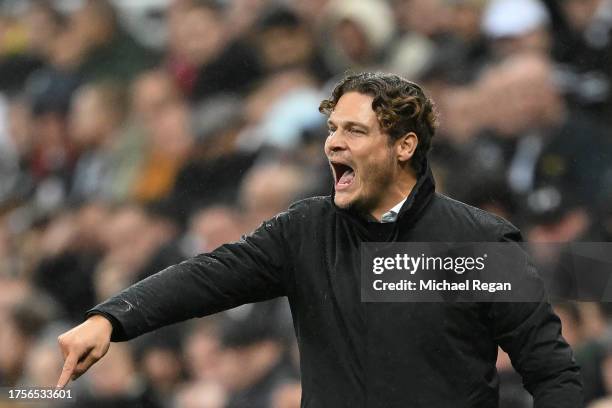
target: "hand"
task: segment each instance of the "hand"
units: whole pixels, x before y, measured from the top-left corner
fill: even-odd
[[[57,338],[65,361],[57,386],[58,388],[62,388],[68,383],[70,379],[75,380],[106,354],[110,345],[110,339],[112,332],[112,325],[108,319],[100,315],[94,315],[89,318],[83,323],[64,333]]]

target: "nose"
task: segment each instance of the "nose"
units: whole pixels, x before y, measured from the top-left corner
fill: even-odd
[[[325,151],[328,156],[333,152],[337,152],[348,149],[345,138],[340,129],[337,129],[329,134],[326,140],[325,145]]]

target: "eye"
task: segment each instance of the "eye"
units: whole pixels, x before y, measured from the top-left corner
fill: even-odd
[[[351,128],[348,130],[352,133],[359,134],[365,134],[365,131],[361,130],[363,129],[355,128]]]
[[[330,127],[332,126],[328,127],[328,133],[329,135],[333,134],[336,130],[336,128],[334,127]]]

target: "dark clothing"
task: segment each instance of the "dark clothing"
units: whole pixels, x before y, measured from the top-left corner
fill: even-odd
[[[125,408],[161,408],[165,406],[157,399],[159,399],[149,385],[143,389],[139,387],[135,389],[129,390],[129,392],[123,395],[104,396],[98,395],[91,395],[87,394],[83,395],[79,395],[79,400],[78,404],[79,408],[114,408],[118,407]]]
[[[141,72],[155,67],[159,61],[159,57],[153,52],[142,46],[126,32],[119,30],[109,42],[99,46],[89,51],[79,67],[79,72],[86,80],[90,81],[113,80],[122,83],[126,83],[133,79]]]
[[[235,202],[238,196],[238,189],[243,178],[254,164],[258,156],[257,153],[238,151],[208,160],[197,159],[187,163],[179,172],[171,195],[168,202],[176,219],[186,222],[187,218],[199,209],[218,204]]]
[[[604,127],[584,116],[579,114],[571,113],[561,125],[551,130],[548,135],[536,164],[534,177],[535,187],[553,184],[562,186],[564,191],[573,194],[578,204],[593,209],[604,199],[603,195],[607,191],[606,184],[611,180],[607,179],[612,171],[612,141]]]
[[[582,406],[582,389],[579,369],[573,359],[571,350],[560,334],[560,322],[545,299],[543,289],[541,303],[366,303],[360,301],[360,243],[369,241],[468,242],[520,241],[520,231],[502,219],[434,192],[433,178],[429,169],[420,178],[403,206],[396,223],[372,223],[351,211],[338,209],[330,196],[306,199],[263,224],[249,236],[167,269],[129,288],[90,311],[110,316],[113,323],[112,341],[127,340],[172,322],[213,313],[242,304],[283,296],[289,299],[301,355],[302,407],[333,407],[490,408],[498,406],[498,378],[495,366],[498,345],[508,352],[516,369],[522,374],[525,386],[534,396],[536,408],[576,408]]]
[[[95,267],[99,259],[99,255],[90,251],[83,250],[77,251],[71,250],[50,258],[44,258],[34,271],[32,278],[35,286],[52,296],[63,308],[67,318],[71,321],[78,322],[82,317],[83,313],[95,303],[96,299],[93,278]]]
[[[452,191],[452,195],[469,202],[471,193],[487,184],[499,184],[499,180],[504,178],[515,200],[520,203],[525,199],[525,195],[545,186],[556,186],[566,198],[571,198],[573,203],[594,210],[601,206],[612,181],[612,140],[601,125],[589,117],[570,110],[560,122],[545,128],[530,128],[517,135],[510,137],[487,131],[480,134],[473,142],[460,151],[450,150],[443,156],[438,158],[448,170],[449,179],[447,184]],[[486,190],[480,200],[499,194]],[[471,181],[474,173],[480,176],[477,188]],[[531,215],[509,211],[515,215],[528,217]],[[518,185],[514,176],[516,172],[521,175]],[[537,147],[533,147],[529,140],[536,142]],[[505,201],[501,207],[510,208]]]
[[[272,406],[272,397],[275,390],[279,387],[291,380],[291,369],[282,359],[278,364],[271,368],[257,383],[252,385],[245,389],[232,394],[227,404],[226,408],[268,408]]]
[[[73,93],[82,85],[82,80],[78,74],[48,66],[34,71],[28,78],[25,87],[25,92],[31,106],[32,114],[39,117],[48,113],[55,113],[63,117],[69,113]]]
[[[563,8],[563,2],[555,0],[542,0],[548,10],[551,17],[552,47],[552,57],[561,64],[561,70],[556,74],[569,101],[574,106],[595,114],[599,120],[610,123],[612,108],[612,20],[609,5],[604,1],[584,28],[580,30],[572,26]]]
[[[0,91],[6,94],[11,95],[19,94],[23,90],[29,76],[34,72],[44,66],[42,61],[34,56],[19,54],[16,55],[5,55],[0,60]]]
[[[177,242],[170,241],[157,248],[153,254],[137,273],[135,281],[140,281],[167,267],[180,262],[187,257],[183,252]]]
[[[251,47],[239,41],[231,43],[221,52],[219,56],[208,63],[200,67],[195,82],[194,87],[190,95],[191,99],[195,102],[202,101],[219,94],[243,94],[252,88],[262,77],[262,70],[256,55]]]

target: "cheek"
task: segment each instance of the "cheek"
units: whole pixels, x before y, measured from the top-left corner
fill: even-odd
[[[391,170],[389,164],[389,158],[382,155],[377,155],[376,157],[370,156],[365,162],[358,178],[359,184],[359,188],[362,194],[369,196],[375,195],[387,185],[392,177]]]
[[[325,140],[324,147],[323,145],[324,149],[324,153],[327,155],[329,155],[329,150],[330,152],[328,145],[329,147],[329,138],[328,136]]]
[[[389,172],[391,168],[391,159],[390,151],[385,149],[386,150],[380,150],[379,149],[377,153],[373,153],[364,158],[364,170],[363,175],[367,180],[379,179],[382,177],[387,177]]]

